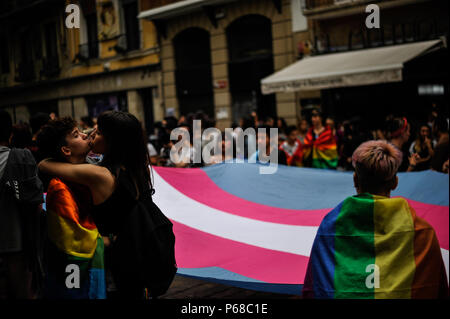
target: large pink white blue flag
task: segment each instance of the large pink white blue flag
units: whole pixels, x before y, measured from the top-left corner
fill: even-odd
[[[260,174],[260,164],[226,163],[203,168],[182,169],[154,167],[155,202],[173,223],[176,240],[176,256],[179,274],[209,281],[250,289],[300,295],[311,249],[318,228],[324,216],[346,198],[355,194],[352,173],[324,170],[279,166],[275,174]],[[391,195],[406,198],[418,215],[426,220],[436,231],[448,276],[449,268],[449,175],[429,171],[408,173],[399,173],[399,186]]]

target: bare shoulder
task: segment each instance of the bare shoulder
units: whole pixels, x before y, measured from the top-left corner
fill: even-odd
[[[107,168],[101,166],[90,164],[82,164],[84,167],[81,169],[88,171],[89,171],[89,175],[92,182],[97,183],[97,182],[102,183],[114,184],[114,182],[115,178]]]
[[[63,166],[59,167],[60,174],[55,174],[55,175],[64,177],[72,181],[80,183],[88,186],[99,185],[97,184],[106,185],[114,185],[114,178],[107,168],[101,166],[90,164],[70,164],[64,163]]]
[[[115,188],[115,178],[108,169],[104,167],[91,164],[82,164],[83,166],[81,169],[86,171],[86,178],[83,179],[88,183],[86,184],[90,189],[93,196],[94,205],[97,205],[103,202],[110,197],[113,192]]]

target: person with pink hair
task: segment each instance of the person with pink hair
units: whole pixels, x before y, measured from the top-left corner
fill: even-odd
[[[404,198],[391,198],[391,193],[398,185],[397,172],[402,161],[402,152],[392,144],[382,140],[365,142],[356,149],[352,157],[352,164],[355,170],[353,177],[354,184],[357,194],[346,199],[324,217],[319,228],[312,248],[304,282],[303,298],[338,299],[373,299],[446,298],[449,294],[446,269],[442,257],[439,243],[434,230],[426,221],[416,216],[415,211]]]
[[[375,195],[390,197],[390,192],[396,188],[398,184],[398,178],[396,174],[402,162],[403,156],[402,152],[392,144],[382,140],[364,142],[356,149],[352,156],[352,164],[355,170],[353,177],[355,188],[358,194],[365,193],[369,193]]]

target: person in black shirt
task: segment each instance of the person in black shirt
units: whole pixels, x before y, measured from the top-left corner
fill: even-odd
[[[434,125],[434,130],[438,139],[438,142],[436,146],[434,151],[434,155],[431,162],[431,166],[433,170],[440,172],[444,172],[444,165],[449,159],[449,128],[447,120],[443,118],[439,118],[441,119],[437,119]]]
[[[405,117],[403,118],[391,118],[387,120],[386,125],[386,136],[389,142],[395,146],[401,151],[403,151],[403,159],[398,171],[401,172],[410,171],[414,169],[414,167],[409,165],[410,163],[408,157],[407,152],[404,152],[404,147],[410,137],[410,125]]]
[[[19,299],[35,299],[41,296],[43,280],[43,254],[42,227],[43,223],[41,209],[41,205],[43,201],[43,185],[37,175],[37,168],[32,153],[27,149],[10,148],[10,143],[12,131],[12,121],[10,115],[5,110],[0,110],[0,257],[6,269],[6,298]]]

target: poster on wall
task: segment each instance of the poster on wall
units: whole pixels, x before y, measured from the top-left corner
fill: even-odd
[[[120,32],[119,24],[120,20],[117,1],[113,0],[98,0],[97,4],[98,24],[99,40],[107,40],[119,36]]]
[[[93,118],[97,118],[102,112],[114,110],[117,111],[128,111],[127,101],[126,98],[126,94],[122,93],[110,94],[105,94],[90,96],[86,98],[87,103],[88,107],[89,116]]]

